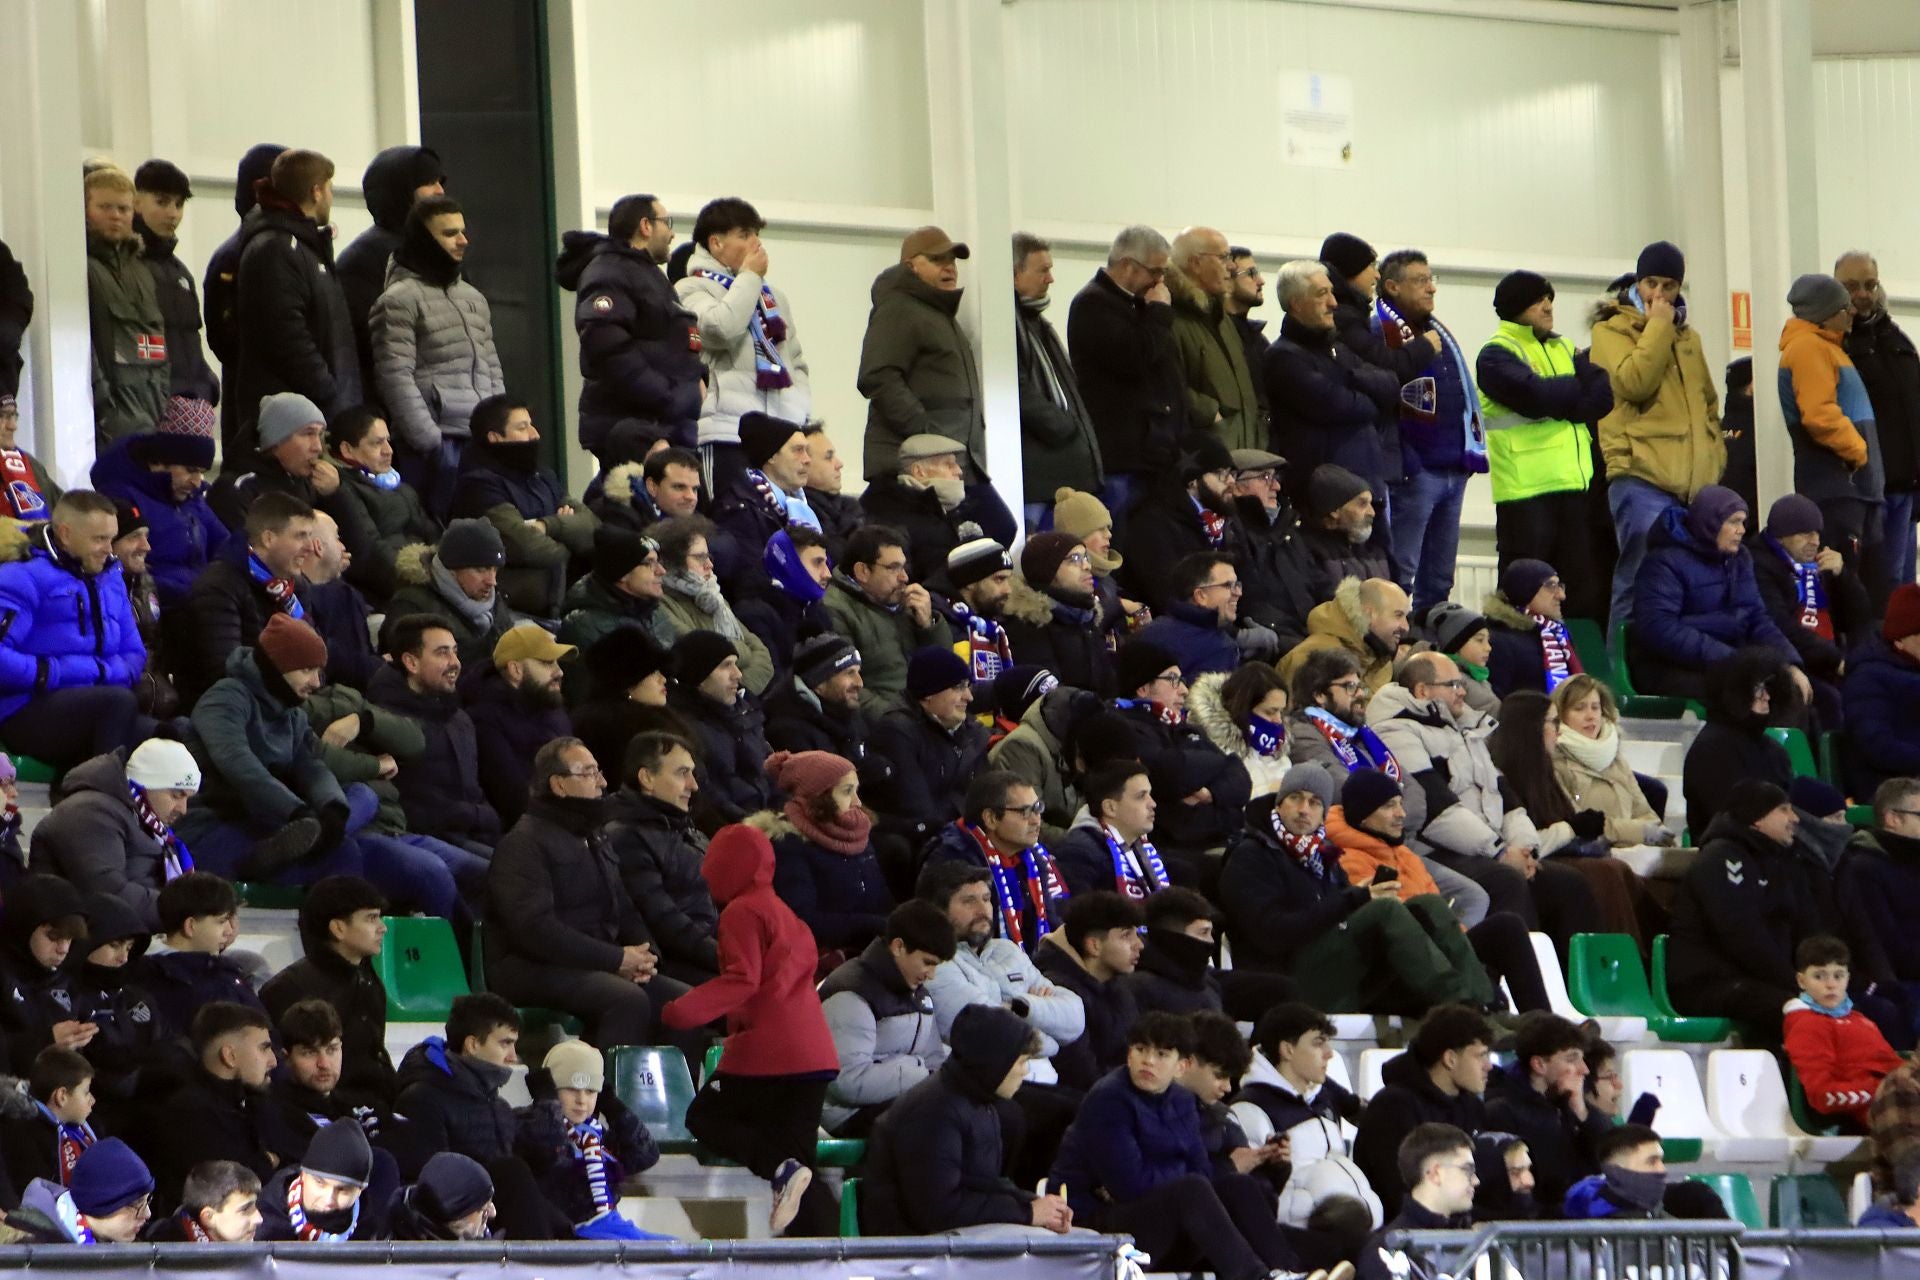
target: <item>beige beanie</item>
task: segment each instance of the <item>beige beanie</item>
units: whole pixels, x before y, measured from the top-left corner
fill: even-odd
[[[604,1084],[604,1064],[600,1051],[578,1038],[559,1041],[546,1055],[543,1064],[556,1088],[567,1088],[601,1090]]]

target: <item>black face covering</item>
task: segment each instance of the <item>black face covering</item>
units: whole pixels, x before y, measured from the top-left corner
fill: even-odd
[[[1212,960],[1214,948],[1212,943],[1176,930],[1166,929],[1149,930],[1148,943],[1152,948],[1166,955],[1184,973],[1197,978]]]
[[[1664,1173],[1633,1171],[1615,1164],[1606,1164],[1602,1170],[1607,1190],[1618,1200],[1627,1205],[1651,1212],[1662,1208],[1667,1181]]]
[[[529,474],[538,470],[540,441],[536,439],[523,441],[488,440],[484,446],[487,454],[498,462],[501,467],[507,470]]]

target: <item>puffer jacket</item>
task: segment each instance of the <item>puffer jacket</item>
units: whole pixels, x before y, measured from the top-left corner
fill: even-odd
[[[1053,589],[1037,589],[1017,571],[1011,582],[1011,593],[1001,619],[1018,663],[1042,666],[1055,673],[1063,685],[1089,690],[1106,698],[1117,692],[1113,658],[1109,648],[1105,610],[1097,593],[1085,598],[1084,604],[1064,599]]]
[[[1360,599],[1361,579],[1349,576],[1339,583],[1332,600],[1319,604],[1308,614],[1308,637],[1283,657],[1277,665],[1281,676],[1291,685],[1295,675],[1311,654],[1319,650],[1346,649],[1360,662],[1363,681],[1375,695],[1392,681],[1395,655],[1371,635]]]
[[[215,683],[195,704],[188,744],[202,769],[203,785],[180,828],[191,844],[191,830],[222,820],[271,829],[284,825],[302,806],[317,811],[330,804],[346,805],[343,789],[321,759],[318,741],[301,706],[287,704],[270,692],[251,648],[242,647],[227,658],[225,678]]]
[[[377,386],[396,437],[421,453],[437,450],[443,438],[468,438],[471,412],[482,399],[505,392],[506,384],[493,333],[488,300],[464,275],[419,219],[409,219],[407,236],[386,273],[386,287],[372,307],[369,322]]]
[[[1518,689],[1547,691],[1544,649],[1538,624],[1496,590],[1483,598],[1480,612],[1488,624],[1491,652],[1488,664],[1488,683],[1497,700]],[[1581,671],[1578,656],[1570,651],[1571,671]]]
[[[614,974],[620,968],[623,947],[651,942],[642,918],[625,890],[611,849],[594,823],[594,807],[569,804],[550,794],[534,796],[520,820],[500,841],[487,872],[487,956],[490,970],[500,961]]]
[[[178,238],[158,234],[136,215],[133,227],[142,240],[142,260],[153,279],[158,307],[165,326],[170,394],[217,404],[219,397],[219,381],[208,365],[201,339],[202,311],[191,270],[177,257]]]
[[[475,724],[454,695],[415,692],[400,669],[390,664],[381,664],[367,684],[368,702],[415,723],[424,735],[425,750],[401,769],[398,779],[399,795],[411,829],[443,838],[467,840],[490,846],[499,840],[502,830],[500,819],[488,803],[480,779],[479,748]]]
[[[1087,714],[1086,703],[1098,701],[1097,696],[1064,681],[1030,704],[1016,727],[988,749],[989,767],[1012,772],[1035,789],[1046,808],[1045,822],[1057,830],[1043,833],[1043,843],[1053,844],[1063,835],[1082,805],[1064,758],[1064,728],[1076,714]]]
[[[363,385],[348,306],[335,273],[330,232],[268,192],[246,218],[237,284],[236,332],[240,343],[232,394],[241,431],[228,450],[230,455],[255,447],[254,428],[262,398],[284,390],[304,394],[329,417],[362,401]]]
[[[798,338],[789,296],[752,271],[728,272],[704,246],[696,246],[686,264],[687,274],[672,287],[679,305],[695,317],[698,327],[701,359],[706,366],[708,388],[698,416],[697,443],[739,443],[739,417],[753,411],[800,424],[811,416],[812,401],[808,366]],[[764,287],[771,290],[786,333],[774,346],[781,364],[792,380],[785,388],[763,388],[758,385],[755,346],[751,327]],[[708,272],[734,277],[731,287],[702,273]]]
[[[12,716],[36,694],[69,688],[109,685],[133,688],[145,670],[147,656],[120,564],[111,560],[98,574],[84,574],[75,559],[57,550],[49,524],[34,527],[26,560],[0,565],[0,668],[0,721]]]
[[[700,380],[704,372],[698,321],[679,303],[663,271],[644,251],[590,230],[565,232],[555,274],[561,287],[578,294],[573,321],[580,340],[580,370],[584,380],[579,403],[579,439],[590,451],[601,447],[610,431],[623,420],[636,419],[667,427],[674,445],[693,445],[701,409]]]
[[[131,455],[137,442],[131,438],[117,442],[99,456],[90,469],[90,479],[97,492],[136,506],[147,523],[151,547],[146,568],[155,585],[163,608],[172,608],[185,600],[196,578],[229,538],[229,531],[207,503],[205,486],[184,502],[173,502],[170,477],[164,472],[150,472]]]
[[[1214,672],[1191,680],[1186,707],[1188,722],[1202,731],[1217,749],[1240,762],[1247,772],[1252,784],[1252,796],[1256,798],[1276,791],[1283,776],[1291,766],[1288,740],[1283,738],[1277,753],[1269,756],[1255,752],[1247,736],[1247,726],[1231,721],[1222,701],[1222,688],[1229,673]]]
[[[1759,646],[1776,651],[1783,662],[1798,666],[1801,657],[1769,615],[1757,588],[1751,555],[1744,547],[1729,557],[1695,537],[1686,525],[1686,511],[1670,507],[1649,532],[1647,553],[1635,583],[1631,656],[1636,687],[1648,692],[1701,698],[1706,690],[1707,673],[1742,647]]]
[[[157,901],[166,879],[164,849],[145,829],[135,811],[126,775],[126,752],[122,750],[97,756],[69,770],[61,779],[59,800],[32,831],[28,871],[58,875],[86,894],[107,894],[127,905],[150,933],[160,929]]]
[[[407,1052],[399,1064],[397,1110],[408,1118],[408,1126],[421,1151],[454,1151],[483,1163],[513,1155],[518,1124],[512,1107],[499,1096],[499,1089],[512,1077],[508,1068],[455,1053],[440,1036],[430,1036]]]
[[[812,932],[823,953],[850,950],[867,945],[884,931],[887,914],[895,906],[879,861],[871,845],[859,853],[845,854],[825,847],[808,838],[783,812],[763,811],[746,818],[747,824],[766,833],[775,849],[774,890]]]
[[[898,471],[898,447],[911,435],[926,433],[944,435],[965,445],[969,463],[967,480],[975,482],[988,478],[980,377],[970,340],[958,323],[957,312],[963,289],[943,290],[921,281],[906,262],[882,270],[871,287],[872,304],[860,359],[857,387],[870,403],[864,442],[864,477],[872,483]]]
[[[400,145],[383,149],[370,161],[362,176],[362,194],[374,222],[339,252],[335,271],[352,324],[358,369],[371,404],[377,391],[369,315],[385,286],[391,257],[402,244],[406,220],[416,201],[415,190],[445,178],[438,153],[427,147]]]
[[[165,322],[152,275],[142,259],[143,245],[138,237],[114,243],[89,230],[86,241],[96,440],[100,448],[133,433],[152,430],[165,410],[170,384]]]
[[[1085,1009],[1077,993],[1047,982],[1027,953],[1017,944],[1004,937],[990,937],[978,949],[962,940],[952,960],[941,963],[925,987],[933,999],[936,1022],[942,1039],[950,1042],[955,1022],[963,1008],[979,1004],[1006,1007],[1016,998],[1025,1002],[1027,1010],[1022,1019],[1042,1036],[1041,1057],[1052,1058],[1063,1044],[1070,1043],[1085,1033]]]
[[[1392,869],[1396,874],[1396,891],[1401,902],[1440,892],[1430,872],[1418,856],[1404,844],[1391,843],[1384,837],[1348,823],[1342,805],[1336,804],[1327,810],[1325,827],[1328,839],[1337,847],[1340,864],[1352,884],[1368,885],[1380,869]]]
[[[1892,778],[1920,775],[1920,739],[1913,727],[1920,722],[1920,665],[1876,635],[1850,655],[1843,690],[1849,765],[1849,782],[1855,795],[1871,795],[1880,784]]]
[[[716,974],[719,970],[717,947],[718,912],[699,870],[709,842],[686,814],[627,787],[608,797],[609,821],[602,832],[618,863],[620,876],[664,958]]]
[[[860,698],[860,709],[873,721],[890,710],[906,707],[905,691],[908,660],[916,649],[932,646],[945,647],[951,643],[950,629],[938,610],[933,611],[928,628],[918,627],[904,607],[891,611],[871,603],[866,595],[838,570],[827,587],[823,603],[834,623],[834,631],[851,641],[861,654],[864,685]]]
[[[931,1076],[945,1059],[948,1051],[937,1030],[932,999],[926,988],[908,989],[884,939],[874,938],[859,955],[838,966],[819,987],[822,1008],[840,1065],[838,1078],[829,1086],[821,1122],[829,1132],[838,1130],[862,1107],[885,1106]]]
[[[1698,331],[1666,320],[1652,321],[1633,303],[1607,299],[1592,314],[1590,359],[1609,375],[1615,406],[1599,423],[1599,441],[1609,480],[1631,477],[1645,482],[1689,503],[1703,487],[1718,482],[1726,466],[1726,449],[1719,425],[1719,403],[1713,373],[1707,365]]]
[[[1188,427],[1216,434],[1230,449],[1265,449],[1270,445],[1267,420],[1259,400],[1255,372],[1249,368],[1244,340],[1233,319],[1225,313],[1221,299],[1208,296],[1181,268],[1169,267],[1166,277],[1174,311],[1172,333],[1185,378]]]
[[[1818,502],[1846,498],[1879,504],[1885,496],[1885,468],[1872,405],[1865,382],[1842,347],[1842,335],[1798,317],[1789,317],[1780,336],[1778,394],[1794,451],[1795,469],[1794,492]]]
[[[1368,721],[1402,766],[1406,787],[1422,786],[1429,811],[1424,828],[1415,834],[1428,845],[1459,855],[1493,857],[1507,844],[1539,847],[1542,838],[1524,808],[1506,806],[1501,794],[1501,778],[1486,744],[1494,726],[1493,718],[1465,707],[1457,716],[1435,701],[1417,701],[1406,687],[1392,683],[1378,692],[1368,707]]]
[[[1649,825],[1658,825],[1660,820],[1645,797],[1624,752],[1618,753],[1603,770],[1597,770],[1570,753],[1564,745],[1565,737],[1574,731],[1561,727],[1562,745],[1555,749],[1552,759],[1555,780],[1576,812],[1593,808],[1606,816],[1605,837],[1610,845],[1621,847],[1643,844]],[[1618,741],[1618,726],[1611,726]]]
[[[1275,446],[1289,459],[1290,487],[1299,498],[1312,471],[1326,462],[1341,465],[1375,484],[1397,478],[1401,465],[1395,408],[1403,379],[1372,364],[1336,337],[1336,330],[1313,330],[1288,315],[1283,319],[1279,336],[1269,347],[1262,372],[1273,417]]]
[[[714,615],[705,612],[697,601],[669,586],[656,609],[648,633],[657,639],[662,625],[670,634],[663,646],[669,648],[681,638],[695,630],[719,632]],[[775,673],[772,656],[764,639],[743,627],[743,633],[734,643],[746,688],[757,697],[764,694],[771,684]],[[859,646],[865,659],[865,646]]]

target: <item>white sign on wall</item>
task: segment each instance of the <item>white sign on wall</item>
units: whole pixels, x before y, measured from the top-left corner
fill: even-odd
[[[1282,161],[1289,164],[1338,169],[1350,168],[1353,157],[1353,89],[1350,77],[1302,71],[1280,71],[1280,136]]]

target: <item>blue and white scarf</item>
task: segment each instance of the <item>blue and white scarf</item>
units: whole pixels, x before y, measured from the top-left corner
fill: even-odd
[[[375,473],[362,468],[356,468],[374,488],[384,491],[393,491],[400,487],[402,478],[397,468],[390,466],[385,472]]]
[[[1462,468],[1471,473],[1485,473],[1489,468],[1486,433],[1480,418],[1477,393],[1469,364],[1450,331],[1436,319],[1428,320],[1432,328],[1441,338],[1442,351],[1418,376],[1401,386],[1399,419],[1409,434],[1416,438],[1432,436],[1438,423],[1439,387],[1435,369],[1437,360],[1443,358],[1450,362],[1463,391],[1464,409],[1460,425]],[[1374,326],[1390,349],[1410,348],[1424,340],[1383,296],[1375,300]]]
[[[974,684],[990,683],[1013,664],[1010,640],[1004,627],[997,621],[979,614],[971,609],[963,602],[956,599],[947,601],[948,616],[963,628],[969,652],[963,656],[969,661],[971,679]]]
[[[749,322],[749,332],[754,351],[757,389],[772,390],[790,387],[793,381],[777,350],[777,344],[785,339],[787,332],[786,321],[779,311],[777,301],[769,286],[762,282],[753,316]],[[699,268],[688,273],[693,277],[713,280],[729,291],[735,282],[735,277],[717,269]]]
[[[1371,728],[1348,726],[1323,708],[1310,707],[1305,710],[1306,717],[1329,743],[1330,749],[1348,772],[1363,768],[1376,768],[1398,782],[1402,779],[1402,773],[1396,758]],[[1362,764],[1362,751],[1367,759]]]
[[[1799,999],[1809,1009],[1819,1014],[1837,1019],[1847,1018],[1853,1011],[1853,1003],[1850,996],[1843,999],[1840,1005],[1834,1008],[1829,1008],[1818,1003],[1808,993],[1802,992]]]
[[[803,489],[797,494],[788,494],[772,483],[762,470],[750,468],[745,472],[746,480],[783,525],[798,524],[823,533],[823,527],[817,515],[811,508]]]
[[[1138,855],[1122,843],[1111,827],[1102,821],[1100,828],[1105,839],[1114,868],[1118,893],[1131,899],[1143,900],[1151,893],[1170,886],[1171,882],[1162,860],[1150,840],[1143,837],[1138,843]]]
[[[1285,747],[1286,733],[1284,725],[1250,713],[1246,730],[1247,739],[1255,754],[1268,759],[1277,757]]]

